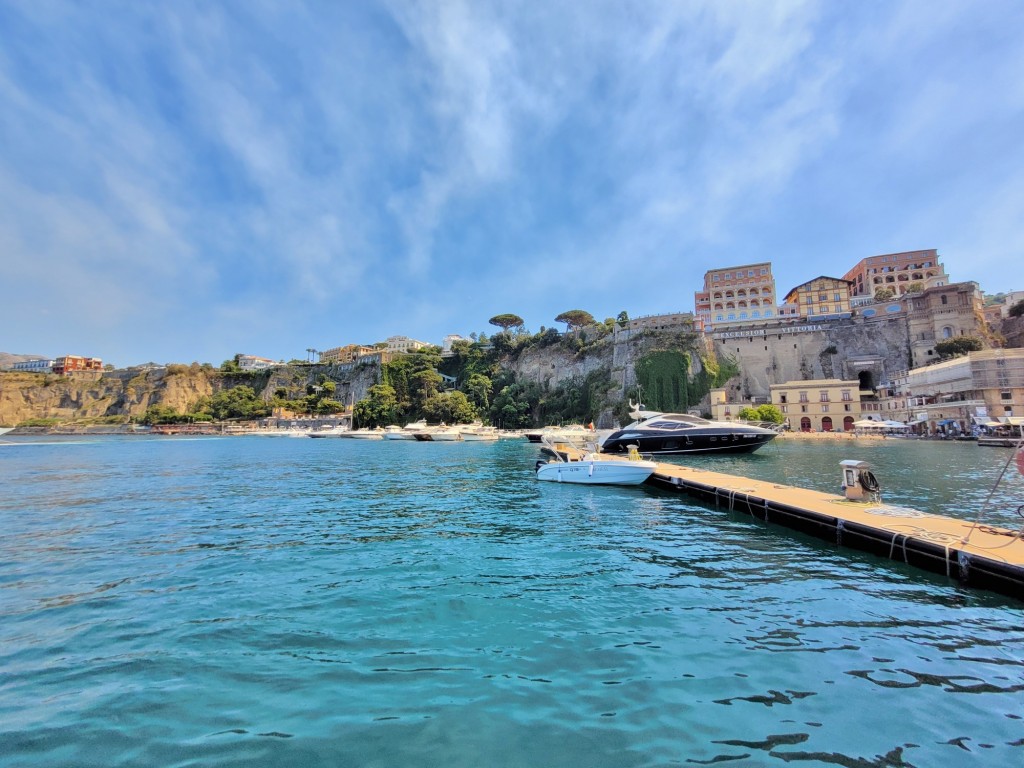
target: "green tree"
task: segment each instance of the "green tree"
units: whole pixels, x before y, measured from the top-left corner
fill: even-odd
[[[149,407],[142,418],[142,423],[151,425],[180,423],[188,418],[169,406],[155,405]]]
[[[482,374],[477,373],[471,375],[466,382],[465,389],[466,395],[470,402],[479,414],[486,413],[489,408],[491,393],[493,385],[491,379]]]
[[[532,422],[531,413],[538,404],[540,397],[539,387],[531,383],[512,382],[501,388],[497,395],[493,399],[490,412],[492,423],[496,424],[505,428],[520,428],[530,426]]]
[[[952,357],[961,356],[973,351],[978,351],[983,349],[983,344],[978,338],[965,336],[945,340],[935,343],[935,352],[941,357]]]
[[[427,401],[438,394],[443,380],[440,374],[435,369],[425,369],[410,375],[411,394],[413,406],[422,409]]]
[[[209,402],[210,412],[216,421],[233,418],[248,419],[269,415],[271,407],[261,401],[251,387],[244,385],[240,385],[217,393],[211,397]]]
[[[395,394],[395,390],[388,384],[377,384],[369,388],[367,398],[358,401],[354,407],[354,416],[359,426],[364,427],[384,426],[394,422],[398,403]]]
[[[625,328],[628,324],[630,319],[628,313],[624,310],[617,315],[616,321],[621,328]]]
[[[745,407],[740,409],[738,415],[740,420],[764,422],[775,424],[781,424],[784,420],[784,416],[781,410],[777,406],[767,403],[756,407]]]
[[[1020,300],[1008,310],[1008,316],[1013,318],[1024,316],[1024,300]]]
[[[892,299],[895,295],[894,289],[885,287],[876,290],[874,294],[874,298],[876,302],[883,302]]]
[[[567,326],[567,332],[569,332],[594,324],[594,317],[588,312],[577,309],[573,309],[562,313],[555,318],[555,322],[565,323]]]
[[[469,423],[477,419],[478,415],[476,410],[469,401],[464,393],[457,391],[439,393],[429,398],[424,405],[424,414],[428,420],[450,424]]]
[[[524,320],[517,315],[509,313],[496,315],[489,320],[489,324],[501,327],[506,334],[511,328],[524,326]]]
[[[225,361],[221,364],[220,369],[223,372],[232,373],[236,373],[241,371],[239,363],[240,354],[236,354],[230,359]]]

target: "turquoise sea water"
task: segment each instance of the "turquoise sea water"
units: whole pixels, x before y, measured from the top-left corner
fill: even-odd
[[[445,444],[258,438],[160,439],[137,437],[0,445],[0,764],[7,766],[543,766],[782,765],[1016,766],[1024,762],[1024,604],[809,538],[656,489],[567,487],[533,480],[536,446],[518,442]],[[870,460],[889,502],[970,518],[981,508],[1009,453],[1005,450],[909,441],[828,444],[778,441],[753,456],[692,461],[726,471],[836,492],[841,458]],[[988,521],[1017,527],[1024,482],[1012,469],[997,491]]]

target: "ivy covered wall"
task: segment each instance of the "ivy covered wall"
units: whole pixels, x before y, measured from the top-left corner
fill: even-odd
[[[691,358],[688,352],[676,350],[655,350],[646,353],[637,360],[635,366],[636,378],[642,389],[642,400],[648,409],[670,412],[684,412],[699,405],[713,388],[721,386],[738,372],[735,362],[729,359],[719,360],[713,357],[701,358],[701,369],[691,376]]]

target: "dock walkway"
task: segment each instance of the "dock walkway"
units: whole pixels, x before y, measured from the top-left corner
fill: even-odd
[[[1024,533],[991,525],[982,525],[887,504],[849,501],[837,495],[672,464],[660,463],[648,482],[657,486],[686,493],[731,510],[747,513],[759,520],[789,527],[844,546],[859,549],[954,578],[967,585],[988,589],[1024,600]]]

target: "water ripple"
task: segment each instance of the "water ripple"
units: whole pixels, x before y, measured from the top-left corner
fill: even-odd
[[[175,441],[142,439],[44,445],[0,455],[0,472],[17,492],[0,500],[0,754],[17,765],[490,765],[642,766],[780,761],[857,766],[1015,763],[1024,740],[1019,701],[1024,682],[1024,611],[1019,604],[873,557],[844,550],[654,489],[576,488],[536,483],[531,472],[537,449],[524,444],[458,445],[245,439]],[[919,477],[886,447],[866,449],[895,504],[967,510],[980,494]],[[788,446],[723,464],[734,471],[834,489],[831,449],[798,458]],[[920,466],[980,456],[940,446],[907,448]],[[980,463],[948,472],[952,482],[985,485],[992,471]]]

